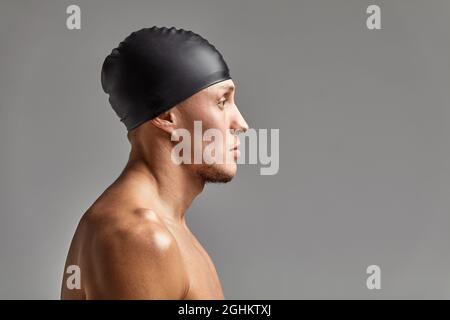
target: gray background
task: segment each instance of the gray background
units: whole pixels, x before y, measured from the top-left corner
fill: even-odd
[[[132,31],[154,25],[183,27],[199,33],[215,44],[227,60],[237,87],[237,103],[252,128],[280,128],[280,172],[274,176],[261,176],[257,165],[242,165],[235,180],[226,185],[208,185],[187,214],[188,223],[213,258],[227,299],[378,298],[450,298],[450,128],[450,40],[450,1],[416,0],[388,1],[337,0],[281,1],[266,0],[56,1],[1,1],[0,13],[0,298],[26,298],[57,299],[68,246],[80,216],[121,171],[127,160],[129,149],[124,127],[111,109],[100,85],[100,68],[104,57]],[[366,9],[369,4],[381,5],[382,30],[372,32],[366,28]],[[81,5],[82,30],[66,30],[66,7],[70,4]],[[382,271],[382,290],[366,289],[366,266],[378,264]]]

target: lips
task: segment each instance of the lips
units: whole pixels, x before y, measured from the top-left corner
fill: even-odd
[[[235,140],[236,144],[232,149],[229,150],[234,153],[234,157],[237,158],[241,157],[240,156],[239,145],[240,147],[240,141],[241,140],[237,139]]]
[[[240,145],[239,139],[236,145],[236,146],[229,150],[231,151],[238,150],[238,149]]]
[[[233,152],[235,157],[237,158],[240,157],[240,152],[238,148],[239,148],[239,145],[229,150]]]

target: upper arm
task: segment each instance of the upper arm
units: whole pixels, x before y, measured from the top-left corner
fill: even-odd
[[[101,232],[93,238],[91,246],[91,255],[93,271],[86,287],[88,299],[182,299],[186,292],[187,284],[181,257],[176,241],[168,230],[158,225],[120,229],[109,232]]]

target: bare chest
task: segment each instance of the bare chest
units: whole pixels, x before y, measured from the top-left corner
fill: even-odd
[[[174,236],[176,237],[180,248],[189,282],[189,289],[185,298],[186,299],[224,299],[223,291],[213,262],[204,248],[192,234],[183,233]]]

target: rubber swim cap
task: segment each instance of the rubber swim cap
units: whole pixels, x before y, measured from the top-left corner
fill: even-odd
[[[220,52],[204,38],[190,31],[181,29],[152,27],[142,29],[131,34],[114,49],[106,58],[103,64],[101,74],[101,81],[103,89],[109,96],[109,102],[116,113],[129,131],[164,112],[201,90],[218,82],[230,79],[229,69]]]

